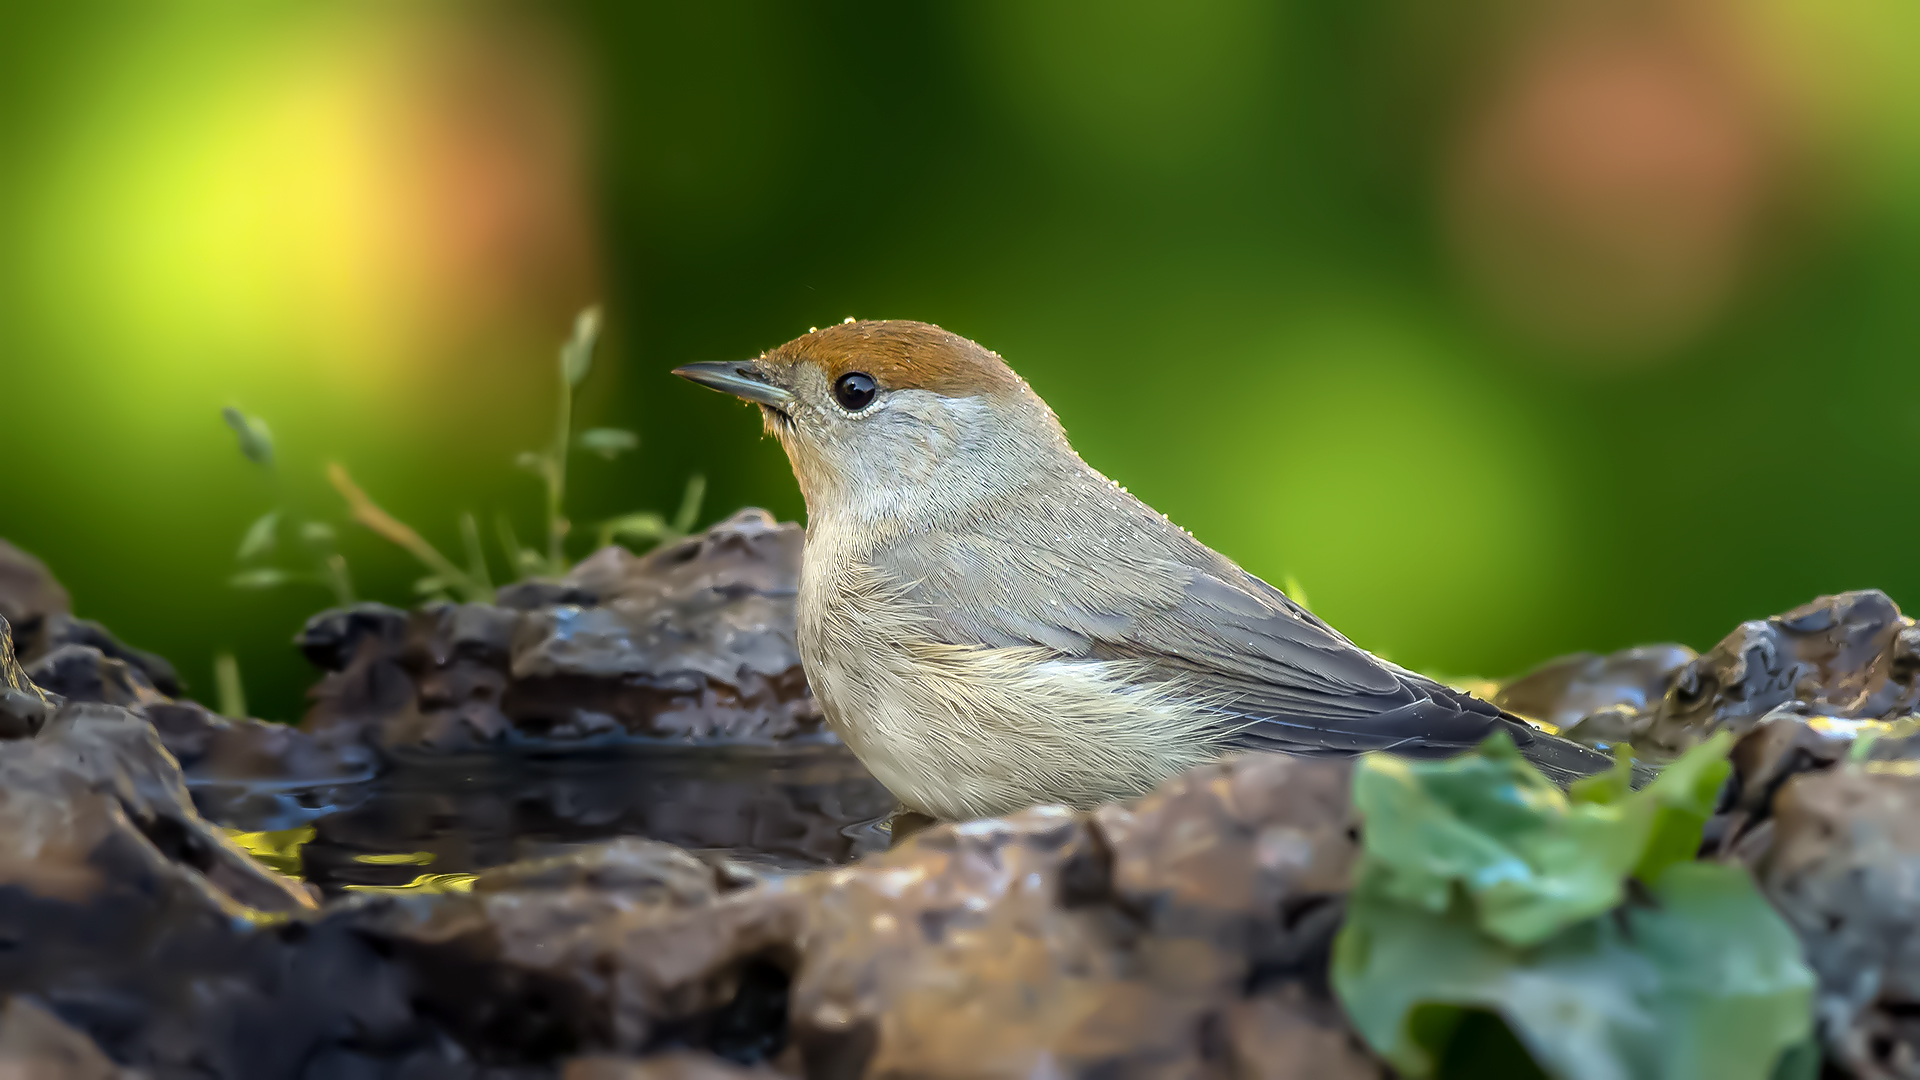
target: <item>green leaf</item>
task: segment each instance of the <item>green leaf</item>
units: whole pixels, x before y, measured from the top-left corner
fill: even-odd
[[[249,589],[265,589],[277,587],[296,580],[294,576],[282,570],[270,568],[258,568],[237,573],[228,579],[229,585],[236,588]]]
[[[576,438],[576,445],[582,450],[596,454],[608,460],[616,459],[619,454],[637,449],[639,442],[638,435],[629,430],[613,428],[594,428],[583,432]]]
[[[1785,1051],[1797,1052],[1810,1033],[1813,977],[1802,960],[1799,941],[1753,886],[1742,868],[1689,863],[1672,866],[1652,888],[1653,905],[1580,922],[1535,947],[1513,946],[1482,933],[1473,912],[1463,903],[1435,912],[1361,890],[1354,895],[1333,952],[1333,983],[1346,1012],[1366,1040],[1409,1078],[1433,1076],[1469,1009],[1498,1014],[1546,1072],[1563,1080],[1767,1080]]]
[[[1616,744],[1614,748],[1614,765],[1610,770],[1579,779],[1569,786],[1568,793],[1571,801],[1611,805],[1622,803],[1632,794],[1632,755],[1629,747],[1624,744]]]
[[[1283,576],[1282,591],[1286,597],[1303,610],[1311,611],[1311,606],[1303,585],[1292,573]]]
[[[236,408],[229,406],[221,410],[222,418],[236,434],[241,452],[250,461],[264,467],[272,467],[274,452],[272,436],[264,421],[256,417],[249,417]]]
[[[414,593],[422,595],[428,595],[440,592],[450,587],[450,582],[438,575],[430,575],[417,579],[412,586]]]
[[[536,475],[545,475],[547,468],[547,456],[541,453],[530,451],[525,451],[516,455],[514,463],[516,467]]]
[[[569,387],[578,387],[589,374],[601,327],[601,315],[598,307],[590,307],[580,312],[576,318],[570,338],[562,347],[560,359],[563,377]]]
[[[1643,882],[1657,881],[1669,866],[1696,858],[1705,824],[1713,813],[1721,791],[1732,769],[1727,757],[1735,739],[1731,732],[1722,730],[1669,765],[1638,797],[1653,805],[1651,823],[1644,850],[1632,874]]]
[[[598,532],[597,543],[601,548],[614,543],[638,543],[651,545],[676,535],[658,513],[648,511],[631,513],[601,522]]]
[[[271,551],[275,545],[277,528],[279,517],[278,511],[270,511],[252,523],[246,532],[237,552],[237,558],[243,561],[248,560]]]
[[[1624,896],[1623,880],[1642,853],[1646,817],[1619,806],[1572,802],[1527,762],[1505,734],[1490,738],[1474,753],[1443,761],[1414,761],[1378,754],[1363,759],[1354,779],[1354,801],[1365,822],[1361,883],[1377,894],[1436,913],[1447,910],[1457,888],[1465,891],[1485,931],[1516,946],[1540,942],[1565,926],[1614,908]]]
[[[315,547],[324,547],[332,545],[337,539],[336,530],[329,524],[319,521],[308,521],[301,524],[300,534],[303,541]]]
[[[1527,762],[1505,734],[1488,739],[1476,752],[1445,761],[1414,761],[1376,754],[1362,760],[1354,781],[1354,801],[1365,823],[1361,884],[1382,896],[1434,912],[1447,911],[1457,889],[1466,895],[1483,931],[1516,946],[1538,943],[1566,926],[1614,908],[1623,898],[1627,876],[1651,883],[1672,863],[1693,859],[1728,768],[1731,735],[1718,735],[1683,755],[1642,792],[1630,791],[1631,761],[1621,756],[1612,771],[1579,782],[1565,795]]]

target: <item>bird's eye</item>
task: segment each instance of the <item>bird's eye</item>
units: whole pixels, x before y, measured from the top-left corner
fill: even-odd
[[[877,395],[878,387],[874,379],[868,374],[861,372],[850,372],[840,377],[834,384],[834,394],[839,403],[850,412],[858,412],[870,405]]]

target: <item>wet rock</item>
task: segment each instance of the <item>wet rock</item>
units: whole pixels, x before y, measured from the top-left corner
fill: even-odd
[[[83,1069],[100,1065],[66,1029],[88,1038],[113,1061],[155,1078],[213,1077],[252,1080],[318,1076],[481,1077],[467,1054],[410,1004],[407,972],[393,967],[355,927],[379,911],[352,904],[322,919],[311,896],[297,883],[265,870],[194,813],[177,766],[148,723],[123,708],[83,702],[66,706],[34,737],[0,741],[0,995],[29,995],[60,1027],[28,1013],[34,1058],[63,1053]]]
[[[125,898],[119,892],[163,877],[171,885],[224,899],[228,908],[275,912],[311,910],[315,903],[303,888],[265,870],[196,814],[175,761],[166,753],[151,725],[123,709],[89,703],[64,706],[37,736],[0,742],[0,852],[0,887],[20,886],[33,895],[109,905]]]
[[[1597,712],[1640,714],[1665,695],[1674,674],[1697,656],[1685,645],[1667,644],[1632,648],[1606,655],[1584,652],[1552,660],[1501,686],[1492,701],[1499,707],[1534,720],[1545,722],[1564,732]]]
[[[160,694],[175,698],[182,692],[179,680],[171,664],[159,655],[123,644],[99,623],[61,613],[49,615],[35,627],[21,627],[17,640],[23,663],[31,665],[46,657],[71,647],[95,650],[108,660],[124,664]]]
[[[742,888],[712,867],[656,845],[631,844],[481,876],[472,893],[387,924],[388,948],[416,969],[459,968],[469,976],[436,982],[461,997],[433,1005],[468,1042],[644,1056],[678,1046],[804,1076],[1163,1075],[1378,1077],[1383,1072],[1353,1041],[1326,991],[1325,964],[1357,848],[1348,809],[1349,768],[1345,762],[1253,756],[1191,771],[1136,804],[1082,813],[1042,807],[1003,819],[930,827],[893,850],[842,868]],[[707,1059],[685,1059],[677,1068],[715,1068]]]
[[[37,626],[46,616],[70,613],[71,604],[69,595],[40,560],[0,538],[0,617],[16,627]]]
[[[744,1067],[709,1054],[678,1051],[643,1059],[605,1056],[577,1058],[567,1063],[561,1074],[561,1080],[773,1080],[784,1074],[765,1067]]]
[[[0,739],[22,738],[37,733],[52,714],[55,704],[30,678],[17,661],[8,621],[0,616]]]
[[[1756,876],[1768,897],[1802,938],[1809,963],[1821,981],[1816,1013],[1828,1057],[1856,1077],[1920,1078],[1920,761],[1868,762],[1798,775],[1786,781],[1774,801],[1771,842],[1755,861]]]
[[[1263,1041],[1286,1026],[1319,1051],[1313,1063],[1283,1059],[1264,1062],[1246,1075],[1378,1076],[1380,1070],[1349,1038],[1324,992],[1325,959],[1356,850],[1348,806],[1349,769],[1341,762],[1249,756],[1183,773],[1132,807],[1111,805],[1082,816],[1044,807],[1000,820],[933,827],[888,854],[813,878],[792,990],[792,1039],[808,1075],[1099,1075],[1136,1070],[1196,1076],[1216,1061],[1260,1054]]]
[[[746,509],[702,534],[639,556],[613,546],[580,563],[562,582],[525,582],[501,591],[499,605],[445,604],[407,613],[375,604],[324,613],[310,622],[298,641],[307,656],[326,671],[303,727],[330,740],[359,739],[395,759],[500,746],[543,748],[597,747],[629,741],[722,742],[827,739],[822,716],[807,687],[794,640],[794,608],[803,535],[798,525],[776,523],[763,511]]]
[[[1670,758],[1722,728],[1742,735],[1778,709],[1844,720],[1886,720],[1913,713],[1920,703],[1920,629],[1882,592],[1867,590],[1822,597],[1783,614],[1743,624],[1708,652],[1679,665],[1663,678],[1659,669],[1682,655],[1677,645],[1627,651],[1602,658],[1576,657],[1558,661],[1503,688],[1497,700],[1528,715],[1579,716],[1564,732],[1592,746],[1624,741],[1651,758]]]
[[[44,652],[25,668],[28,676],[39,686],[68,700],[100,703],[132,708],[168,700],[154,685],[144,670],[112,657],[91,645],[68,644]]]
[[[1350,1037],[1325,988],[1327,953],[1356,853],[1346,762],[1253,756],[1190,771],[1139,802],[1082,813],[1043,807],[1006,819],[930,827],[895,848],[842,869],[782,877],[653,841],[623,838],[481,873],[465,893],[360,896],[317,913],[297,886],[249,863],[191,812],[179,774],[151,727],[123,708],[69,705],[37,737],[0,744],[0,927],[33,927],[0,952],[0,990],[28,994],[118,1062],[162,1077],[551,1077],[570,1058],[569,1075],[762,1076],[1154,1074],[1341,1078],[1382,1075]]]
[[[1745,731],[1774,708],[1797,702],[1828,716],[1851,719],[1876,719],[1905,715],[1920,705],[1920,631],[1883,592],[1868,590],[1823,597],[1778,616],[1746,623],[1677,674],[1671,689],[1650,712],[1641,739],[1656,751],[1679,752],[1718,728]]]
[[[55,1016],[26,997],[9,997],[0,1008],[0,1076],[13,1080],[139,1080],[139,1074],[119,1068],[89,1037],[64,1024]]]

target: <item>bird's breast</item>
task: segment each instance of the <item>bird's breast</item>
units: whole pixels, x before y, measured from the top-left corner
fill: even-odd
[[[1000,647],[945,641],[934,630],[939,616],[905,600],[898,588],[868,565],[810,561],[802,575],[798,645],[810,684],[832,727],[882,783],[913,809],[947,819],[1002,813],[1041,802],[1084,806],[1140,793],[1173,771],[1217,756],[1222,734],[1217,721],[1174,684],[1149,680],[1127,663],[1064,657],[1040,645]]]

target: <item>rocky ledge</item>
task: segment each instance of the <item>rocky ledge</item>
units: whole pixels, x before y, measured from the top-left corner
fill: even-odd
[[[296,641],[324,675],[302,728],[328,741],[361,741],[390,756],[446,753],[502,745],[566,748],[634,740],[717,743],[830,739],[801,669],[793,631],[803,530],[750,508],[705,532],[638,557],[619,547],[603,548],[559,581],[531,581],[500,588],[496,604],[439,604],[408,613],[377,603],[324,612],[310,620]]]
[[[1377,819],[1360,816],[1360,777],[1405,776],[1371,763],[1251,755],[1190,770],[1135,802],[929,827],[876,852],[833,829],[795,834],[796,862],[853,861],[800,873],[659,841],[705,842],[706,826],[663,831],[655,809],[629,820],[597,803],[571,810],[638,834],[597,841],[571,834],[483,859],[439,887],[351,891],[332,898],[257,861],[196,811],[187,780],[356,782],[383,768],[477,750],[805,744],[822,736],[791,645],[798,530],[748,511],[702,536],[644,557],[602,552],[563,581],[503,589],[500,604],[327,612],[310,623],[300,643],[327,673],[301,728],[221,718],[178,696],[165,666],[67,612],[64,595],[23,556],[0,551],[0,612],[24,626],[19,658],[0,630],[0,1074],[100,1078],[614,1078],[1060,1076],[1359,1077],[1484,1074],[1490,1060],[1526,1070],[1527,1032],[1475,1044],[1480,1055],[1409,1070],[1406,1055],[1358,1036],[1338,980],[1366,960],[1339,936],[1362,915],[1383,926]],[[1586,738],[1667,760],[1699,746],[1728,760],[1688,774],[1708,780],[1691,833],[1685,794],[1644,792],[1675,859],[1733,874],[1792,947],[1816,1037],[1768,1076],[1920,1077],[1920,741],[1914,625],[1881,593],[1832,596],[1739,629],[1703,656],[1673,645],[1562,659],[1500,687],[1501,705]],[[1566,932],[1645,951],[1681,907],[1631,878],[1618,906]],[[1765,975],[1737,943],[1722,954],[1643,986],[1622,1007],[1652,1013],[1737,969],[1734,989]],[[465,769],[417,770],[404,812],[442,829]],[[1625,1045],[1598,1043],[1567,1076],[1648,1075]],[[1581,792],[1558,812],[1632,831],[1607,800],[1631,797]],[[387,826],[400,804],[376,802],[319,822],[321,830]],[[1532,982],[1525,993],[1570,993],[1602,1014],[1614,1006],[1586,984]],[[1513,866],[1584,848],[1512,842]],[[687,819],[705,805],[648,779]],[[1476,955],[1533,956],[1495,943]]]
[[[179,695],[179,683],[165,660],[122,644],[100,625],[72,617],[66,593],[37,560],[0,541],[0,615],[13,625],[25,676],[59,699],[123,707],[151,720],[166,747],[195,781],[242,783],[264,780],[352,782],[395,762],[501,748],[553,753],[634,744],[793,746],[835,742],[807,686],[793,636],[803,531],[757,509],[742,510],[703,533],[637,557],[619,546],[602,549],[558,581],[527,581],[501,588],[495,604],[440,604],[409,611],[372,603],[318,613],[299,633],[295,644],[324,674],[299,727],[222,717]]]

